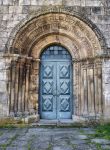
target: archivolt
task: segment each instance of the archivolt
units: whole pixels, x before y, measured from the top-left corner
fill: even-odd
[[[81,59],[86,50],[86,52],[85,56],[88,57],[93,57],[99,53],[103,53],[105,46],[106,45],[102,36],[98,29],[89,21],[85,18],[75,12],[70,12],[70,10],[56,7],[56,9],[52,9],[53,7],[51,9],[39,11],[40,12],[33,15],[32,15],[27,18],[17,27],[16,28],[15,32],[12,32],[13,36],[10,37],[14,37],[14,40],[9,41],[8,44],[8,50],[12,53],[16,53],[22,55],[28,56],[32,53],[29,53],[31,48],[32,51],[31,45],[35,46],[39,40],[40,39],[45,36],[54,34],[55,35],[60,35],[64,34],[66,36],[64,37],[69,37],[70,39],[74,39],[73,41],[75,46],[79,48],[80,54],[82,53]]]

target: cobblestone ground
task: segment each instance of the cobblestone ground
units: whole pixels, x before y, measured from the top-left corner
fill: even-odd
[[[0,150],[110,150],[110,141],[107,140],[94,138],[94,140],[91,136],[91,134],[93,134],[96,132],[92,129],[88,128],[17,128],[13,129],[0,129]]]

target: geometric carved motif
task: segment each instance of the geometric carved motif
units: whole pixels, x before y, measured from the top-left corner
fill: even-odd
[[[52,78],[53,76],[53,66],[48,66],[50,65],[46,66],[48,65],[44,66],[43,67],[44,71],[43,69],[43,77],[46,78]]]
[[[61,111],[65,112],[70,111],[70,98],[62,98],[60,102],[60,111]]]
[[[43,84],[42,88],[43,86],[43,94],[52,94],[53,92],[53,81],[44,81]]]
[[[53,109],[53,97],[49,98],[48,96],[48,98],[44,98],[42,99],[43,101],[42,110],[45,111],[52,111]]]
[[[64,82],[60,82],[60,86],[61,94],[70,94],[70,82],[66,81],[62,81]]]
[[[70,66],[60,66],[60,78],[69,78],[70,76]]]

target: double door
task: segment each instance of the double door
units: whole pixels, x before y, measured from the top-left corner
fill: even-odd
[[[40,79],[40,115],[42,119],[71,119],[72,115],[72,65],[70,61],[43,61],[41,62]]]

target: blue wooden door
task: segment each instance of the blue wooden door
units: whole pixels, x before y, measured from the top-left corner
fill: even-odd
[[[42,55],[41,60],[40,79],[40,114],[42,119],[70,119],[72,116],[72,66],[71,57],[69,53],[68,53],[66,49],[58,46],[50,46]],[[54,49],[55,47],[55,51]]]

